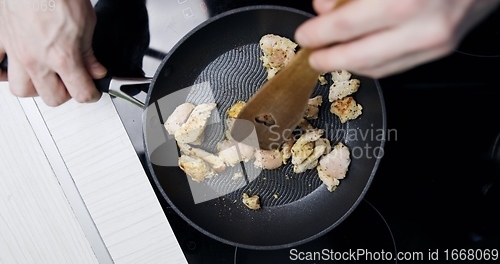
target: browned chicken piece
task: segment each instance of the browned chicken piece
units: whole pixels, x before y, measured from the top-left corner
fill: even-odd
[[[340,81],[336,81],[330,86],[329,95],[329,101],[332,102],[346,97],[358,91],[358,89],[360,85],[360,80],[356,79],[350,79],[352,80]]]
[[[307,108],[306,109],[304,113],[304,118],[309,119],[317,119],[318,117],[319,112],[319,108],[323,102],[323,99],[321,95],[319,95],[315,97],[309,99]]]
[[[347,81],[351,78],[352,74],[349,72],[345,70],[341,70],[337,71],[331,72],[333,82],[334,81]]]
[[[338,186],[339,186],[340,182],[339,180],[333,177],[331,177],[325,172],[324,168],[320,165],[317,166],[318,175],[320,179],[323,183],[327,187],[328,191],[332,192],[335,191]]]
[[[227,128],[224,135],[227,140],[234,140],[231,135],[231,130],[236,120],[236,118],[230,118],[230,117],[226,119],[226,128]]]
[[[309,169],[312,169],[316,167],[318,163],[318,159],[323,155],[326,149],[326,146],[322,145],[318,145],[316,146],[315,146],[312,153],[303,162],[299,164],[295,164],[293,168],[294,173],[300,173],[304,172]]]
[[[328,82],[325,75],[327,74],[323,73],[318,77],[318,80],[321,86],[322,85],[326,85]]]
[[[314,150],[314,143],[310,141],[306,142],[301,142],[297,141],[292,148],[292,164],[296,165],[301,163],[310,155],[311,155]]]
[[[228,109],[226,113],[227,113],[229,118],[237,118],[238,115],[245,104],[245,102],[243,101],[238,101]]]
[[[191,143],[203,141],[202,140],[203,133],[208,121],[208,119],[211,115],[212,110],[215,109],[216,105],[215,103],[206,103],[204,104],[199,104],[193,109],[186,122],[177,129],[175,133],[175,138],[178,143]]]
[[[269,170],[279,168],[282,164],[282,157],[281,153],[278,149],[272,150],[267,150],[257,149],[255,152],[255,157],[254,166],[258,168],[267,169]]]
[[[283,164],[286,164],[289,159],[291,158],[292,154],[291,149],[295,141],[294,137],[291,137],[283,143],[281,147],[282,161]]]
[[[195,108],[195,105],[191,103],[186,102],[176,107],[173,112],[167,119],[164,124],[164,126],[167,131],[170,135],[175,135],[175,132],[186,122],[194,108]]]
[[[246,193],[243,193],[242,197],[242,201],[244,205],[250,209],[255,210],[257,210],[261,208],[260,203],[260,198],[258,195],[254,195],[250,196]]]
[[[315,145],[322,145],[326,147],[325,150],[326,151],[322,154],[329,154],[332,149],[330,141],[326,138],[319,138],[319,139],[315,141]]]
[[[314,150],[314,142],[320,138],[323,134],[325,130],[319,129],[314,129],[308,131],[300,136],[299,138],[292,147],[291,151],[292,153],[292,164],[299,164],[306,160],[308,156],[312,154]]]
[[[267,34],[262,36],[259,42],[260,47],[264,55],[261,58],[263,65],[266,69],[267,73],[267,79],[271,79],[278,72],[295,56],[295,49],[298,44],[285,37],[280,36],[273,34]]]
[[[217,144],[218,155],[224,162],[228,166],[234,166],[242,161],[247,162],[254,157],[255,148],[246,144],[242,142],[238,142],[232,138],[231,134],[231,130],[234,123],[241,110],[246,103],[243,101],[238,101],[230,107],[226,112],[228,116],[226,120],[226,128],[225,135],[226,139],[223,140]]]
[[[215,172],[209,164],[199,157],[195,157],[187,155],[181,155],[179,158],[179,167],[196,182],[201,182],[208,178],[212,177],[217,174]]]
[[[314,147],[313,151],[303,162],[299,164],[295,164],[293,169],[295,173],[301,173],[306,171],[306,170],[315,168],[318,164],[318,162],[319,158],[328,153],[331,149],[330,142],[328,139],[324,138],[318,138],[314,143]]]
[[[334,101],[332,104],[330,110],[333,114],[337,115],[340,119],[341,123],[344,123],[350,120],[356,119],[358,117],[362,114],[362,109],[363,109],[361,105],[356,103],[356,102],[352,96],[350,96]]]
[[[183,143],[179,144],[178,143],[180,151],[181,150],[183,154],[200,158],[206,162],[217,172],[221,172],[225,170],[226,166],[224,162],[220,157],[202,149],[193,147],[187,144],[181,144]]]

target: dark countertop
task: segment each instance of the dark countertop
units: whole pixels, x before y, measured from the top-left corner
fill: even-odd
[[[389,137],[386,142],[385,153],[370,189],[355,214],[334,230],[310,247],[331,247],[337,241],[351,241],[350,247],[375,246],[377,241],[376,232],[369,236],[370,230],[356,229],[356,225],[369,225],[362,221],[370,214],[381,219],[372,224],[374,229],[384,226],[383,248],[400,251],[426,251],[436,248],[500,248],[499,219],[495,212],[500,202],[500,159],[492,157],[495,142],[500,133],[500,88],[497,71],[500,67],[500,46],[498,26],[498,10],[492,16],[468,35],[457,51],[443,58],[400,74],[379,80],[384,94],[387,112]],[[151,71],[143,65],[144,54],[159,63],[168,50],[161,50],[158,46],[149,47],[150,42],[157,43],[159,33],[152,29],[163,18],[148,16],[148,8],[159,1],[124,1],[100,0],[96,8],[98,15],[95,43],[96,55],[116,75],[151,76]],[[284,258],[285,252],[268,252],[256,254],[229,246],[213,240],[195,230],[179,217],[162,198],[153,184],[167,216],[190,263],[248,263],[258,255],[267,260]],[[206,1],[207,12],[212,16],[226,10],[245,5],[271,3],[292,6],[312,12],[309,1],[246,1]],[[141,112],[114,101],[140,157],[144,158],[141,150],[142,138],[140,132]],[[186,31],[194,25],[186,25]],[[393,236],[396,247],[391,242]],[[385,223],[391,228],[388,232]],[[361,237],[356,231],[363,232]],[[360,243],[364,239],[369,242]]]

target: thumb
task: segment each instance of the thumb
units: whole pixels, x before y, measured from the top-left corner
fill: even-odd
[[[100,79],[106,76],[107,72],[107,69],[97,60],[98,59],[94,56],[92,48],[83,53],[83,61],[86,68],[89,73],[93,79]]]

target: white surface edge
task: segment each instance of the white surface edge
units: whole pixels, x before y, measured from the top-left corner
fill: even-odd
[[[90,214],[68,169],[49,131],[34,99],[32,98],[20,98],[19,101],[44,151],[49,162],[74,213],[99,263],[106,264],[114,262]]]

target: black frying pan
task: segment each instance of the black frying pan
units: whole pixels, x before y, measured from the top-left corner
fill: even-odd
[[[223,138],[225,111],[238,100],[246,101],[265,81],[265,72],[259,59],[261,55],[258,45],[259,39],[265,34],[272,33],[293,39],[296,28],[313,15],[295,9],[272,6],[254,6],[233,10],[212,18],[194,29],[175,46],[164,60],[156,73],[150,88],[144,114],[144,136],[149,168],[155,183],[163,196],[179,215],[201,232],[217,240],[236,246],[253,249],[276,249],[295,246],[321,236],[338,225],[354,210],[368,189],[382,156],[386,126],[384,103],[380,87],[376,80],[357,76],[352,76],[361,80],[361,87],[354,97],[364,108],[364,113],[356,120],[343,124],[329,111],[328,86],[318,87],[314,95],[322,94],[325,99],[319,119],[310,122],[316,127],[325,129],[327,137],[334,143],[342,141],[352,150],[352,161],[346,178],[334,192],[329,192],[319,179],[315,169],[301,174],[294,174],[289,164],[278,169],[255,172],[251,163],[231,168],[201,184],[192,182],[176,164],[178,154],[174,139],[168,136],[161,125],[177,106],[183,102],[188,101],[196,104],[213,100],[217,103],[218,113],[213,115],[205,134],[204,149],[215,152],[215,144]],[[246,208],[240,200],[243,193],[256,194],[261,197],[262,209],[255,211]],[[198,197],[192,192],[203,193],[208,201],[197,203]],[[235,180],[231,176],[241,171],[249,176]]]
[[[224,138],[225,111],[238,100],[246,101],[267,79],[261,62],[258,41],[264,34],[273,33],[292,39],[296,28],[313,15],[294,9],[275,6],[254,6],[237,9],[218,15],[201,24],[184,37],[164,59],[151,82],[143,115],[143,130],[147,161],[153,180],[163,197],[182,218],[203,233],[219,241],[236,246],[252,249],[277,249],[295,246],[312,240],[326,233],[337,226],[356,208],[368,189],[383,154],[386,126],[386,116],[381,88],[376,80],[357,76],[352,76],[361,80],[361,85],[354,97],[363,107],[363,114],[357,119],[343,124],[329,111],[328,86],[318,87],[312,96],[323,95],[324,101],[319,118],[310,122],[313,126],[324,129],[326,137],[333,143],[342,142],[350,148],[352,159],[347,176],[335,192],[329,192],[319,179],[316,170],[294,175],[291,165],[287,164],[278,169],[260,171],[254,168],[251,162],[230,168],[203,183],[195,183],[177,166],[178,150],[174,139],[167,134],[162,124],[177,106],[186,101],[196,104],[211,101],[217,102],[218,114],[213,114],[205,134],[204,149],[215,152],[217,143]],[[120,80],[107,78],[95,83],[100,89],[141,105],[137,100],[122,93],[116,86],[120,86]],[[261,197],[262,209],[255,211],[249,209],[241,203],[242,193],[256,194]],[[236,172],[242,172],[247,177],[232,179]],[[137,83],[150,80],[136,80]]]

